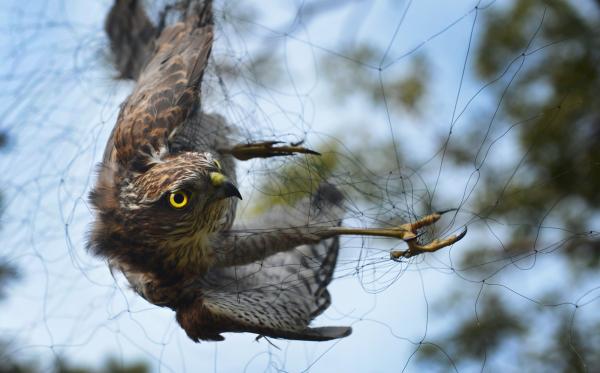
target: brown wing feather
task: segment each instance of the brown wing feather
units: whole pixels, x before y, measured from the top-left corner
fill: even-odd
[[[168,149],[168,139],[195,109],[199,102],[199,92],[201,79],[209,57],[213,40],[213,29],[210,2],[184,21],[165,28],[156,42],[156,47],[150,60],[141,73],[136,88],[122,107],[114,132],[114,148],[111,153],[111,158],[122,164],[134,165],[140,156],[151,156]]]

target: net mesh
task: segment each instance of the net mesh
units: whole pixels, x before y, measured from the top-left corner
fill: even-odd
[[[1,93],[2,171],[1,280],[16,267],[21,279],[5,285],[0,322],[0,362],[30,366],[35,371],[60,370],[59,360],[94,368],[112,355],[107,367],[124,367],[136,360],[153,371],[413,371],[430,370],[483,371],[556,368],[565,371],[593,371],[600,368],[597,307],[600,296],[599,278],[598,185],[598,109],[592,105],[598,91],[598,6],[593,2],[537,1],[371,2],[359,1],[215,2],[217,32],[211,62],[203,84],[203,110],[220,114],[239,128],[239,141],[268,140],[299,142],[322,153],[321,158],[300,156],[243,162],[238,165],[238,183],[245,198],[240,217],[256,216],[273,204],[288,204],[315,190],[322,180],[336,184],[346,196],[346,226],[373,227],[399,225],[434,211],[456,208],[418,238],[423,242],[470,228],[467,237],[451,248],[399,262],[390,260],[389,251],[406,245],[394,240],[345,236],[332,285],[333,305],[315,321],[317,325],[353,325],[351,337],[326,343],[255,339],[252,334],[228,334],[226,342],[193,344],[177,324],[171,311],[150,305],[126,287],[122,279],[112,277],[105,263],[85,252],[86,233],[93,216],[87,198],[103,148],[132,83],[115,79],[103,26],[111,1],[11,1],[0,11]],[[155,19],[167,2],[148,3],[149,12]]]

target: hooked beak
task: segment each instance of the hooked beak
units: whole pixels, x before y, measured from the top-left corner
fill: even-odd
[[[232,197],[236,197],[242,200],[242,197],[239,191],[235,185],[228,181],[221,186],[221,187],[224,194],[223,194],[225,198]]]
[[[217,197],[221,199],[232,197],[236,197],[242,200],[242,196],[236,186],[228,180],[226,176],[221,173],[217,172],[211,172],[210,175],[211,182],[214,186],[218,188]]]

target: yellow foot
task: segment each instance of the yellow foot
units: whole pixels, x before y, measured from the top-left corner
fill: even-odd
[[[236,158],[240,160],[248,160],[254,158],[266,158],[278,156],[287,156],[300,153],[304,154],[321,155],[317,152],[300,146],[302,143],[291,144],[287,145],[278,145],[284,143],[279,141],[265,141],[263,142],[259,142],[247,144],[240,144],[235,146],[227,152],[231,154]]]
[[[412,223],[408,223],[392,228],[363,228],[331,227],[324,231],[316,233],[322,238],[328,238],[340,235],[355,235],[385,237],[400,239],[406,242],[408,246],[408,250],[395,250],[390,253],[391,258],[395,260],[402,258],[407,258],[427,252],[433,252],[453,244],[463,238],[467,231],[466,227],[460,234],[451,236],[443,239],[436,239],[425,245],[420,245],[417,243],[418,233],[418,229],[431,225],[438,221],[441,217],[441,215],[452,210],[435,213],[426,216]]]
[[[392,260],[397,260],[403,258],[408,258],[427,252],[434,252],[451,245],[462,239],[467,234],[467,228],[465,227],[463,231],[456,235],[454,235],[441,239],[436,239],[426,244],[420,246],[417,242],[417,229],[428,226],[436,222],[440,219],[442,214],[449,211],[438,213],[433,213],[422,218],[413,223],[402,224],[398,229],[404,230],[406,232],[404,238],[401,238],[408,244],[408,249],[404,250],[395,250],[389,253]]]

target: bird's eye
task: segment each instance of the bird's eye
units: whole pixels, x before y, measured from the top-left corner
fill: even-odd
[[[180,209],[184,207],[188,204],[189,200],[189,195],[186,191],[180,190],[172,192],[171,192],[169,196],[169,202],[172,207],[178,209]]]

